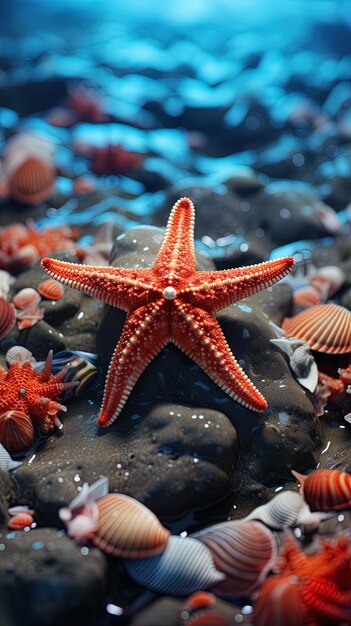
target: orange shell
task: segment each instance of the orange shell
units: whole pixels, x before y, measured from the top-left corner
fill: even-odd
[[[26,512],[23,512],[11,517],[8,523],[8,529],[19,530],[29,526],[33,523],[34,519],[32,515]]]
[[[306,502],[312,511],[334,511],[347,509],[351,507],[351,475],[343,471],[327,469],[317,469],[307,476],[303,476],[297,472],[292,471],[295,476],[301,483],[301,492]]]
[[[119,557],[132,558],[140,558],[157,555],[163,551],[167,542],[170,532],[162,526],[157,517],[150,510],[137,500],[122,494],[108,494],[97,501],[99,512],[99,528],[92,542],[105,552]]]
[[[285,318],[282,325],[288,337],[294,337],[302,340],[309,344],[311,349],[317,351],[330,354],[341,354],[351,352],[351,313],[348,309],[332,303],[313,306],[303,311],[291,318]]]
[[[11,175],[9,179],[9,190],[11,197],[25,204],[35,204],[40,203],[48,199],[52,192],[56,175],[54,167],[42,160],[35,157],[30,157],[21,164]]]
[[[16,317],[15,312],[14,306],[6,301],[4,298],[0,297],[0,340],[6,337],[14,326]]]
[[[38,284],[37,289],[38,293],[45,298],[49,300],[59,300],[63,296],[64,292],[64,287],[54,279],[49,278],[44,280]]]
[[[0,441],[9,452],[23,451],[30,447],[34,440],[34,436],[35,436],[33,424],[29,416],[17,410],[10,410],[0,414]]]

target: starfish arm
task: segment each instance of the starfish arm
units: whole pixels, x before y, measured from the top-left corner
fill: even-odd
[[[194,206],[190,199],[185,197],[178,200],[173,207],[167,224],[166,233],[153,268],[156,275],[161,275],[166,282],[166,285],[177,286],[177,280],[190,277],[196,268],[194,241],[194,225],[195,217]]]
[[[255,265],[220,271],[206,272],[196,272],[190,279],[186,289],[182,293],[183,298],[189,303],[199,306],[212,313],[224,308],[229,305],[254,294],[274,284],[283,278],[290,271],[294,264],[294,259],[290,257],[260,263]]]
[[[156,288],[154,275],[151,269],[133,269],[117,268],[110,266],[91,266],[65,262],[50,258],[43,258],[42,267],[52,278],[64,284],[116,307],[128,311],[146,304],[160,295],[160,291]]]
[[[243,371],[234,357],[228,345],[221,329],[216,319],[204,309],[195,308],[188,304],[177,300],[174,305],[174,312],[172,316],[172,332],[171,341],[197,363],[217,385],[238,402],[248,408],[260,412],[267,408],[267,402]]]
[[[156,301],[138,309],[128,316],[119,341],[112,357],[109,367],[105,388],[103,402],[98,421],[99,425],[105,427],[111,425],[119,415],[136,382],[146,367],[169,341],[169,317],[166,310],[169,305],[162,298]]]

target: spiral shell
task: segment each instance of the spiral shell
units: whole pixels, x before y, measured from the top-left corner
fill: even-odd
[[[293,317],[284,319],[282,326],[288,337],[295,337],[304,341],[309,344],[310,348],[316,351],[331,354],[342,354],[351,352],[351,312],[345,308],[332,303],[313,306],[305,310]]]
[[[156,516],[146,507],[141,503],[133,498],[122,494],[108,494],[97,501],[99,512],[99,527],[96,535],[93,540],[94,544],[107,553],[118,557],[135,558],[149,557],[159,553],[164,549],[170,533],[161,524]]]
[[[23,288],[14,296],[12,301],[15,306],[20,309],[24,309],[35,306],[42,300],[39,294],[35,289],[31,288]]]
[[[37,288],[37,292],[43,297],[49,300],[57,301],[63,296],[64,292],[64,287],[54,279],[49,278],[44,280],[38,284]]]
[[[351,507],[351,475],[345,472],[337,470],[321,469],[317,469],[307,476],[305,476],[293,470],[292,472],[295,477],[301,484],[301,492],[305,501],[309,506],[312,511],[334,511],[343,510]]]
[[[299,515],[305,504],[304,500],[300,494],[290,490],[279,492],[272,500],[267,503],[254,509],[244,520],[257,520],[261,521],[271,528],[276,529],[283,530],[284,528],[293,527],[297,522]]]
[[[13,460],[8,452],[2,444],[0,444],[0,469],[3,471],[10,471],[19,467],[22,463]]]
[[[162,594],[181,596],[187,595],[211,587],[224,579],[225,575],[216,569],[210,552],[205,545],[195,539],[188,537],[183,538],[173,535],[169,537],[164,553],[148,558],[128,560],[123,561],[127,571],[131,578],[147,588]]]
[[[15,315],[15,309],[13,305],[7,302],[4,298],[0,297],[0,340],[4,339],[8,335],[12,329],[15,323],[16,316]]]
[[[216,568],[227,575],[227,580],[217,585],[214,590],[217,595],[227,598],[241,597],[246,595],[266,577],[276,558],[276,547],[272,533],[260,523],[254,521],[234,520],[215,525],[191,535],[200,541],[210,549]]]
[[[9,529],[18,530],[24,529],[32,524],[34,520],[33,516],[29,513],[23,512],[11,517],[8,523],[8,527]]]
[[[8,451],[13,452],[23,451],[30,447],[33,443],[35,434],[32,422],[29,416],[17,410],[10,410],[0,414],[0,441]]]

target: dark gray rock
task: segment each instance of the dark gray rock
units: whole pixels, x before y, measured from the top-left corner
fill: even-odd
[[[106,559],[102,552],[97,549],[80,548],[62,532],[54,529],[35,529],[28,532],[19,531],[2,533],[0,539],[2,547],[0,563],[0,591],[1,623],[13,626],[41,626],[62,623],[71,625],[93,615],[101,602],[106,587]]]

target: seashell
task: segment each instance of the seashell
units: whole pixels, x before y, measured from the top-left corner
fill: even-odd
[[[99,527],[96,535],[93,540],[94,544],[107,553],[118,557],[135,558],[149,557],[160,553],[166,545],[170,532],[162,526],[158,519],[150,510],[137,500],[122,494],[108,494],[97,501],[99,512]]]
[[[27,244],[20,248],[17,252],[14,257],[14,262],[20,266],[27,265],[31,263],[36,261],[40,256],[35,246],[31,244]]]
[[[212,607],[216,604],[216,599],[214,595],[208,592],[200,591],[193,594],[187,598],[185,607],[188,612],[198,611],[196,610],[201,609]]]
[[[332,303],[313,306],[301,312],[292,318],[285,318],[282,325],[288,336],[300,339],[308,343],[311,349],[320,352],[331,354],[341,354],[351,352],[351,312],[345,308]]]
[[[124,563],[129,576],[138,583],[153,591],[163,594],[179,596],[187,595],[211,587],[225,579],[225,575],[216,569],[210,552],[205,545],[193,538],[189,537],[182,538],[172,534],[169,538],[163,553],[157,556],[139,559],[126,559]]]
[[[317,270],[315,275],[311,277],[310,281],[311,285],[315,286],[319,290],[326,288],[326,297],[330,298],[336,294],[345,282],[345,275],[343,271],[339,267],[335,266],[325,266]]]
[[[49,198],[53,190],[56,174],[55,169],[52,164],[34,156],[30,156],[17,168],[9,178],[9,188],[10,196],[21,203],[33,205],[43,202]]]
[[[0,469],[3,471],[10,471],[19,467],[22,463],[17,461],[13,460],[8,452],[5,447],[1,444],[0,445]]]
[[[16,530],[20,530],[32,525],[31,524],[35,521],[34,520],[33,516],[29,513],[23,512],[11,517],[8,523],[8,528],[11,529]]]
[[[33,424],[29,416],[17,410],[10,410],[0,414],[0,441],[10,453],[25,450],[32,445],[35,436]]]
[[[309,506],[312,511],[334,511],[343,510],[351,507],[351,475],[345,472],[337,470],[321,469],[317,469],[307,476],[305,476],[296,471],[292,470],[293,475],[301,484],[300,490],[305,501]]]
[[[55,280],[49,278],[39,283],[37,287],[37,291],[40,295],[49,300],[57,301],[63,296],[64,292],[64,287],[59,283]]]
[[[27,361],[31,363],[35,363],[35,360],[31,352],[26,348],[22,346],[16,345],[9,349],[6,354],[6,360],[9,365],[13,364],[15,362],[19,363],[23,363]]]
[[[227,575],[227,580],[217,585],[213,591],[221,597],[232,598],[245,596],[253,589],[262,582],[272,567],[276,557],[276,547],[272,533],[264,526],[258,522],[252,521],[234,520],[212,526],[196,533],[191,536],[202,542],[210,549],[216,568]]]
[[[11,286],[15,281],[15,280],[11,275],[10,273],[5,270],[0,270],[0,297],[6,299],[9,293]]]
[[[295,374],[299,383],[313,393],[317,387],[318,383],[318,368],[314,358],[310,351],[310,349],[307,344],[301,346],[297,346],[293,351],[290,358],[290,367]]]
[[[293,292],[293,300],[296,306],[309,307],[320,303],[322,299],[320,292],[312,285],[308,286],[302,287]]]
[[[23,288],[13,297],[12,301],[15,306],[20,309],[25,309],[37,305],[41,300],[39,293],[35,289],[31,288]]]
[[[15,516],[21,513],[27,513],[31,515],[34,515],[34,510],[29,508],[29,506],[25,505],[15,505],[17,506],[10,507],[8,510],[8,514],[11,516]]]
[[[15,323],[16,318],[14,306],[6,301],[4,298],[0,297],[0,340],[4,339],[8,335],[12,329]]]
[[[32,306],[17,312],[16,316],[18,321],[18,327],[20,330],[34,326],[34,325],[44,317],[44,309],[37,305]]]
[[[306,626],[305,613],[300,594],[299,581],[296,576],[277,575],[269,578],[265,581],[259,590],[254,605],[254,613],[253,626]]]

